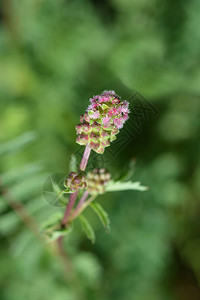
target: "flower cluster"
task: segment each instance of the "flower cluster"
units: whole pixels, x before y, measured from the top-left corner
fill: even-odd
[[[76,142],[81,145],[85,145],[89,144],[90,148],[96,152],[102,155],[106,147],[110,146],[110,143],[115,140],[117,135],[125,122],[128,118],[129,110],[127,101],[121,101],[119,96],[113,91],[105,91],[100,95],[95,96],[90,100],[90,104],[85,114],[80,117],[81,124],[76,126],[76,131],[78,135]]]
[[[86,187],[86,180],[84,175],[79,173],[71,172],[70,172],[68,176],[65,180],[64,183],[65,188],[66,186],[66,192],[70,193],[74,193],[76,191],[80,189],[85,189]]]
[[[109,181],[110,181],[111,177],[110,173],[104,169],[95,169],[92,171],[88,172],[87,177],[87,190],[89,194],[94,195],[101,194],[105,193],[105,187]]]

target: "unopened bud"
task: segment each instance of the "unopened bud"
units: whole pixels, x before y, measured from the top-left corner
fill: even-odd
[[[72,193],[80,189],[85,189],[87,184],[86,185],[86,180],[84,175],[79,173],[74,172],[70,172],[68,176],[65,180],[64,183],[65,188],[66,186],[66,192],[71,193]]]
[[[87,177],[87,190],[90,194],[94,195],[101,194],[105,193],[105,187],[108,183],[110,181],[111,177],[110,173],[104,169],[95,169],[92,171],[88,172]]]

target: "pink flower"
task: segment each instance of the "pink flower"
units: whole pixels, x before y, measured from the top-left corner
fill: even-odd
[[[109,117],[104,117],[102,120],[103,124],[105,125],[109,125],[110,124],[111,118]]]
[[[116,98],[115,98],[111,100],[111,103],[114,104],[119,104],[120,103],[120,99]]]
[[[121,101],[119,96],[113,91],[104,91],[101,95],[97,95],[90,99],[90,104],[87,109],[85,113],[80,119],[81,123],[76,127],[77,135],[78,133],[77,141],[80,145],[84,145],[88,144],[95,152],[99,153],[103,153],[105,148],[109,146],[111,142],[115,140],[117,135],[125,122],[128,118],[129,110],[127,101]]]
[[[90,120],[90,118],[87,112],[84,114],[84,120],[87,122],[91,121]]]
[[[75,126],[77,133],[80,134],[82,133],[83,129],[81,124],[79,124]]]
[[[109,116],[113,116],[117,114],[117,109],[114,107],[110,109],[108,113]]]
[[[99,97],[98,102],[101,103],[105,102],[105,97]]]
[[[126,101],[124,101],[122,107],[121,108],[123,109],[121,109],[123,113],[129,113],[130,112],[128,108],[129,106],[128,102]]]
[[[114,119],[114,125],[119,129],[123,127],[124,120],[122,119],[124,118],[118,118]]]
[[[101,114],[97,111],[94,111],[93,114],[90,115],[90,118],[94,119],[98,119],[100,115]]]
[[[96,108],[98,105],[98,103],[93,103],[89,105],[87,111],[96,109]]]
[[[124,122],[128,120],[129,116],[128,118],[128,113],[124,114],[122,117]]]
[[[102,96],[111,97],[109,96],[117,97],[115,96],[120,97],[114,93],[116,92],[112,90],[105,90],[102,94]]]

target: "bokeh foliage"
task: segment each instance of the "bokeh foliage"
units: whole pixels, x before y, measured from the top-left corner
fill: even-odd
[[[89,209],[87,215],[95,229],[97,238],[95,246],[87,241],[78,223],[76,231],[64,242],[71,265],[69,278],[65,279],[61,259],[56,256],[52,244],[45,247],[38,241],[11,208],[5,195],[0,195],[0,287],[2,300],[47,299],[72,299],[177,300],[200,299],[200,212],[199,208],[200,180],[199,134],[200,126],[200,26],[200,1],[118,0],[101,1],[87,0],[0,0],[0,31],[0,161],[1,185],[7,188],[14,198],[24,204],[29,213],[35,217],[39,224],[44,221],[52,214],[64,210],[49,205],[41,196],[42,185],[49,174],[57,172],[67,172],[70,154],[81,148],[75,144],[75,125],[87,106],[89,97],[106,89],[113,89],[124,98],[129,99],[136,89],[159,111],[158,117],[143,124],[140,134],[117,154],[112,156],[105,166],[117,177],[127,168],[131,159],[137,158],[136,169],[132,177],[150,187],[149,191],[142,193],[132,191],[112,193],[99,197],[99,201],[109,212],[111,223],[111,233],[107,235]]]

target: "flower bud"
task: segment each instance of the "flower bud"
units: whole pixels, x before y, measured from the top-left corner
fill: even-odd
[[[81,189],[85,189],[86,187],[86,180],[84,175],[79,173],[71,172],[70,172],[67,178],[66,178],[64,182],[64,186],[66,187],[66,191],[69,193],[73,193],[78,190]]]
[[[82,127],[83,132],[87,134],[88,133],[89,133],[91,129],[89,124],[83,124]]]
[[[86,122],[90,122],[90,118],[87,112],[84,114],[84,119]]]
[[[83,123],[84,119],[84,115],[81,115],[80,118],[80,122]]]
[[[81,134],[77,137],[76,141],[78,144],[83,145],[87,145],[89,140],[89,138],[87,134]]]
[[[110,181],[111,177],[110,173],[104,169],[95,169],[87,173],[87,191],[92,195],[102,194],[105,193],[105,187],[108,183]]]
[[[78,125],[76,125],[75,128],[78,134],[81,134],[83,130],[82,125],[80,124]]]

